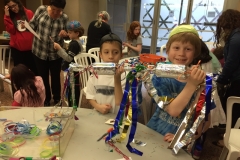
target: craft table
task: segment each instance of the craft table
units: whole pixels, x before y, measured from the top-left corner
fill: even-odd
[[[97,142],[97,139],[113,126],[104,123],[109,119],[115,119],[115,115],[111,114],[103,115],[95,110],[89,109],[78,108],[76,115],[80,120],[75,121],[75,129],[70,140],[63,156],[63,160],[80,160],[84,159],[91,160],[115,160],[123,158],[119,153],[114,150],[110,152],[112,148],[105,144],[104,140]],[[192,159],[191,156],[182,150],[176,155],[173,155],[171,150],[167,149],[168,143],[164,142],[163,136],[147,127],[139,123],[138,122],[135,136],[135,140],[139,140],[143,142],[147,143],[147,145],[143,147],[135,144],[131,144],[131,146],[143,152],[142,156],[137,155],[129,152],[126,146],[128,139],[128,135],[124,142],[115,144],[125,155],[130,157],[134,160],[154,160],[158,159],[177,160],[188,160]],[[1,118],[10,117],[8,118],[14,117],[20,119],[25,118],[27,121],[27,117],[36,117],[36,124],[45,123],[44,121],[40,121],[41,117],[43,117],[44,110],[50,109],[45,106],[43,112],[42,109],[44,108],[35,108],[35,114],[31,115],[31,110],[27,107],[23,107],[25,108],[4,111],[0,111]],[[29,151],[34,152],[37,148],[32,147]],[[26,151],[26,157],[29,152],[24,150],[24,154]],[[27,144],[32,146],[32,143]],[[19,149],[21,150],[21,146]]]
[[[104,123],[110,118],[115,119],[115,115],[113,114],[102,115],[95,110],[89,109],[85,109],[81,108],[76,112],[76,116],[80,119],[75,122],[76,127],[64,155],[63,159],[66,160],[84,159],[91,160],[115,160],[120,159],[123,157],[115,151],[111,152],[109,151],[109,147],[105,144],[104,140],[97,142],[97,139],[107,131],[112,126]],[[123,143],[115,143],[116,146],[126,155],[130,157],[134,160],[154,160],[158,159],[175,160],[192,160],[191,156],[182,150],[177,155],[173,155],[171,150],[167,149],[168,143],[164,142],[163,136],[138,122],[137,126],[137,130],[135,136],[135,140],[139,140],[143,142],[147,143],[147,145],[143,147],[131,144],[131,146],[143,152],[143,156],[135,155],[137,154],[130,153],[126,147],[128,136]]]

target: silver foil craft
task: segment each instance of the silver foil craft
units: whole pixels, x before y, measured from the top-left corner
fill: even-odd
[[[115,63],[93,63],[92,66],[95,72],[99,75],[114,75],[116,70],[116,66]]]
[[[186,128],[192,124],[188,123],[191,122],[192,116],[194,115],[193,113],[195,112],[196,106],[196,102],[193,102],[189,108],[183,120],[176,133],[175,134],[173,139],[168,147],[168,148],[173,149],[173,153],[177,154],[180,148],[184,147],[182,146],[177,146],[184,135],[186,131]]]
[[[193,125],[189,123],[193,117],[191,116],[193,116],[196,109],[196,103],[193,103],[193,104],[189,109],[186,115],[178,129],[172,141],[168,147],[168,148],[172,149],[173,153],[176,154],[178,153],[181,148],[188,144],[193,140],[194,140],[194,137],[196,130],[198,127],[200,123],[197,121],[201,119],[197,119],[194,123],[196,125],[194,125],[190,128],[189,126]],[[189,128],[191,129],[186,133],[186,129]],[[202,115],[204,116],[203,118],[206,116]],[[201,117],[200,115],[199,118]]]
[[[164,77],[180,79],[186,79],[188,75],[186,71],[187,71],[187,67],[185,65],[181,65],[171,64],[158,63],[158,64],[155,70],[155,75],[158,77]]]
[[[70,81],[69,79],[70,83],[71,91],[72,100],[72,104],[74,108],[77,108],[75,96],[75,85],[74,78],[75,80],[74,75],[74,71],[76,71],[80,69],[78,68],[79,66],[78,67],[70,64],[69,72],[70,76]]]
[[[204,120],[205,116],[205,111],[206,113],[205,107],[206,109],[206,104],[204,104],[203,109],[202,107],[201,113],[197,118],[194,123],[192,127],[183,137],[180,142],[177,142],[179,143],[175,145],[173,149],[175,152],[176,153],[184,146],[191,144],[193,144],[195,140],[195,134],[202,121]],[[197,134],[202,134],[200,133],[199,133]]]

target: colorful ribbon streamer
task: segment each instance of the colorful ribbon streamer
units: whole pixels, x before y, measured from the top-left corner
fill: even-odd
[[[130,144],[134,139],[135,134],[137,126],[137,117],[138,113],[137,112],[138,108],[137,97],[136,99],[137,95],[137,81],[135,77],[132,83],[132,123],[131,130],[130,132],[128,141],[127,146],[126,146],[131,153],[134,153],[138,155],[142,156],[143,153],[140,151],[134,148],[132,148]]]
[[[208,114],[210,113],[211,105],[211,101],[212,87],[212,78],[210,76],[206,75],[206,94],[205,98],[206,104],[205,121],[208,121]]]

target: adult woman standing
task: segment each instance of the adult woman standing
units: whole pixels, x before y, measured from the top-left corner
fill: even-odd
[[[127,47],[128,47],[128,56],[131,57],[135,56],[139,56],[140,52],[141,54],[142,46],[142,38],[140,33],[141,29],[141,26],[139,22],[137,21],[133,21],[130,25],[129,29],[127,33],[127,42],[124,42],[123,45]]]
[[[89,49],[96,47],[100,47],[100,41],[102,37],[110,33],[111,33],[111,29],[109,23],[108,25],[108,21],[110,18],[108,12],[104,11],[99,11],[97,15],[97,20],[92,21],[89,25],[88,27],[87,38],[86,51],[87,53]]]
[[[53,46],[54,45],[53,41],[63,46],[63,37],[67,36],[66,28],[68,17],[63,11],[64,7],[65,9],[66,1],[64,0],[50,0],[50,6],[45,6],[43,5],[38,8],[29,23],[30,25],[36,32],[40,37],[40,39],[34,37],[32,49],[33,50],[34,58],[39,74],[42,78],[44,83],[46,93],[46,97],[44,105],[49,106],[53,94],[54,104],[58,103],[61,97],[60,94],[61,90],[60,79],[60,75],[62,59],[57,53]],[[50,89],[49,76],[49,72],[51,75],[51,87]],[[52,95],[51,93],[52,90]]]
[[[6,27],[6,31],[10,34],[10,41],[11,51],[14,63],[14,67],[15,66],[21,63],[28,67],[30,69],[37,75],[37,70],[33,59],[33,55],[31,50],[32,48],[33,34],[27,30],[22,25],[26,19],[26,21],[28,21],[33,17],[33,13],[32,11],[25,8],[22,4],[20,0],[4,0],[5,4],[5,8],[4,9],[5,13],[4,18],[4,23]]]
[[[217,80],[217,84],[218,94],[219,94],[223,109],[226,113],[226,107],[227,98],[231,96],[235,96],[240,97],[240,90],[239,92],[240,84],[240,53],[239,55],[240,47],[239,43],[240,41],[240,12],[236,10],[231,9],[227,9],[229,10],[224,11],[217,21],[217,25],[215,38],[216,40],[216,44],[219,44],[221,40],[225,43],[223,54],[224,52],[224,61],[225,61],[222,72],[219,76]],[[234,104],[233,106],[232,119],[232,126],[233,128],[237,120],[240,116],[240,105],[238,104]],[[220,140],[219,142],[214,144],[219,146],[223,146],[222,145]]]

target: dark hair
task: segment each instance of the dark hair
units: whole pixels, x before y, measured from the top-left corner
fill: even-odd
[[[23,64],[19,64],[13,68],[11,72],[11,84],[13,91],[16,90],[20,90],[20,92],[22,96],[21,103],[24,103],[24,92],[22,91],[25,91],[27,96],[28,96],[28,99],[31,99],[33,103],[37,103],[41,102],[41,98],[39,94],[35,85],[35,77],[34,73],[30,70],[24,65]]]
[[[50,3],[49,4],[54,6],[58,8],[64,9],[66,5],[66,0],[50,0]]]
[[[212,51],[214,55],[219,59],[217,60],[220,60],[224,58],[224,54],[223,53],[224,47],[220,46],[216,48]]]
[[[209,53],[210,53],[210,52],[206,44],[201,40],[201,51],[199,55],[195,58],[194,58],[192,63],[190,63],[194,65],[198,64],[199,60],[201,60],[200,64],[206,63],[210,61],[212,58]]]
[[[118,37],[120,36],[115,35],[117,34],[111,33],[109,34],[108,34],[102,37],[100,41],[100,52],[102,49],[102,45],[105,43],[117,44],[118,45],[121,52],[122,54],[122,40]]]
[[[133,21],[130,25],[129,30],[127,32],[127,39],[133,41],[131,40],[137,39],[137,38],[140,34],[140,33],[137,35],[134,34],[134,31],[136,27],[140,27],[141,30],[141,26],[139,22],[137,21]]]
[[[229,10],[224,11],[218,19],[217,22],[216,32],[215,37],[215,44],[219,44],[219,43],[222,39],[225,43],[228,39],[228,38],[234,29],[235,30],[236,28],[240,28],[240,12],[236,10],[231,9],[227,9]],[[224,30],[224,34],[223,32]]]
[[[25,12],[24,7],[21,1],[19,0],[4,0],[5,5],[6,5],[11,1],[17,4],[19,9],[19,12],[17,14],[20,15],[20,19],[24,20],[29,21],[29,20]],[[10,9],[9,10],[10,17],[12,21],[13,22],[15,27],[17,28],[17,25],[16,13],[14,12]]]
[[[74,31],[75,33],[78,32],[79,33],[78,37],[79,37],[83,36],[84,32],[84,29],[81,25],[79,28],[73,29],[69,29],[70,31]]]

